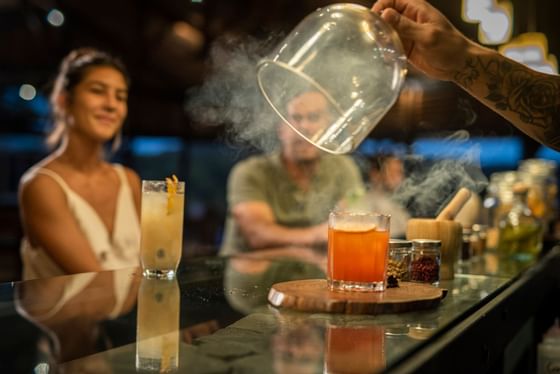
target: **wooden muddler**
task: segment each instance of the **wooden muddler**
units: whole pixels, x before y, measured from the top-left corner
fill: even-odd
[[[471,191],[466,188],[462,187],[455,195],[451,200],[444,208],[436,218],[437,221],[446,220],[454,220],[455,217],[462,208],[466,202],[470,199],[471,195]]]

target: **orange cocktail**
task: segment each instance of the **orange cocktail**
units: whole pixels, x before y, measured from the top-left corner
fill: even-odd
[[[331,289],[336,290],[384,291],[385,287],[385,278],[387,265],[389,234],[389,221],[390,217],[386,215],[366,213],[351,213],[333,212],[329,217],[328,252],[328,278]]]
[[[326,337],[325,368],[324,373],[372,373],[380,371],[386,367],[385,350],[385,337],[384,330],[381,326],[353,327],[345,327],[327,326]]]

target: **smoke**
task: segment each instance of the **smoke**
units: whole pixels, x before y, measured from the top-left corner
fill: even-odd
[[[278,122],[277,116],[268,106],[258,88],[256,76],[257,63],[273,48],[280,36],[272,36],[265,40],[260,40],[247,36],[226,36],[216,41],[213,45],[210,52],[210,73],[202,86],[189,92],[186,108],[192,119],[200,126],[212,126],[225,125],[226,135],[226,142],[239,147],[254,147],[260,150],[267,151],[274,149],[277,145],[277,139],[275,127]]]
[[[275,35],[262,40],[247,36],[226,36],[216,41],[212,46],[210,53],[210,71],[203,85],[189,92],[186,110],[198,126],[225,126],[226,143],[239,148],[252,147],[265,152],[276,148],[278,144],[276,129],[279,119],[266,102],[258,87],[256,70],[258,62],[272,50],[281,39],[282,35]],[[431,155],[430,159],[437,160],[428,162],[415,156],[409,156],[405,161],[408,176],[392,197],[408,210],[414,217],[434,217],[460,187],[466,187],[475,192],[480,193],[488,183],[480,168],[480,150],[476,146],[468,148],[456,146],[468,142],[469,133],[463,130],[456,132],[444,139],[448,146],[443,146],[441,154]],[[467,127],[476,120],[476,114],[472,109],[470,101],[460,101],[460,117]],[[443,152],[459,148],[461,153],[458,158],[456,153],[450,157]]]
[[[476,145],[468,147],[461,147],[461,143],[466,143],[469,137],[465,130],[457,132],[445,139],[445,143],[440,149],[440,153],[432,155],[432,159],[437,160],[428,162],[417,156],[410,156],[405,161],[407,168],[407,177],[399,187],[393,198],[408,210],[413,217],[434,217],[447,203],[455,194],[459,188],[465,187],[476,193],[480,193],[487,185],[488,181],[480,167],[480,148]],[[451,157],[446,151],[455,149],[460,151],[461,155]]]
[[[472,106],[471,99],[462,97],[459,97],[458,100],[456,114],[455,123],[463,123],[464,127],[468,127],[473,125],[476,121],[478,117],[477,113],[474,110]]]

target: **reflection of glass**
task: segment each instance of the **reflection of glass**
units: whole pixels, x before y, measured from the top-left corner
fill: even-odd
[[[315,264],[306,262],[306,257],[299,259],[297,255],[308,255],[312,249],[303,248],[287,249],[258,250],[258,255],[271,256],[267,259],[261,259],[249,255],[240,255],[228,260],[224,274],[224,286],[225,296],[231,307],[244,314],[248,314],[263,306],[268,305],[268,293],[273,284],[287,281],[303,279],[325,278],[325,272]],[[274,259],[281,259],[280,261]]]
[[[326,339],[325,373],[371,373],[379,371],[385,368],[386,364],[385,357],[385,333],[383,328],[379,326],[355,327],[349,327],[327,326]]]
[[[408,329],[408,336],[414,339],[419,340],[425,340],[434,334],[438,327],[438,324],[435,322],[426,322],[420,323],[409,324]]]
[[[278,315],[279,321],[279,325],[278,329],[271,338],[272,351],[273,355],[273,367],[275,373],[301,373],[301,374],[322,372],[323,363],[324,333],[324,327],[312,321],[298,320],[298,317],[291,317]]]
[[[174,188],[168,185],[174,182],[158,181],[144,181],[142,183],[141,242],[141,260],[144,274],[148,276],[163,277],[174,277],[181,257],[182,247],[184,198],[184,182],[178,182]]]
[[[396,101],[406,73],[406,59],[397,33],[378,16],[365,7],[353,4],[336,4],[322,8],[305,18],[271,54],[259,63],[257,72],[258,84],[265,98],[282,120],[307,140],[324,151],[337,154],[350,152],[356,148]],[[292,98],[306,91],[320,91],[328,100],[332,120],[319,127],[311,129],[289,118],[285,104]]]
[[[137,323],[136,368],[140,370],[163,372],[169,372],[177,369],[179,364],[179,328],[180,296],[179,287],[176,279],[158,279],[142,277],[138,296]]]
[[[332,290],[381,291],[385,289],[385,278],[387,267],[390,216],[374,213],[362,213],[332,212],[329,216],[328,249],[328,283]]]

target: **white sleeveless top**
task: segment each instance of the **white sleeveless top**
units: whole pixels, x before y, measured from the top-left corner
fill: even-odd
[[[111,237],[105,225],[97,213],[87,201],[71,189],[60,175],[49,169],[43,168],[35,169],[36,172],[50,177],[59,184],[65,194],[69,208],[87,239],[102,267],[106,270],[137,266],[139,265],[140,233],[140,225],[132,193],[122,165],[115,164],[114,167],[120,179],[120,186],[117,199],[113,232]],[[21,254],[23,265],[23,279],[45,278],[66,274],[50,257],[42,248],[32,246],[25,236],[21,244]]]

